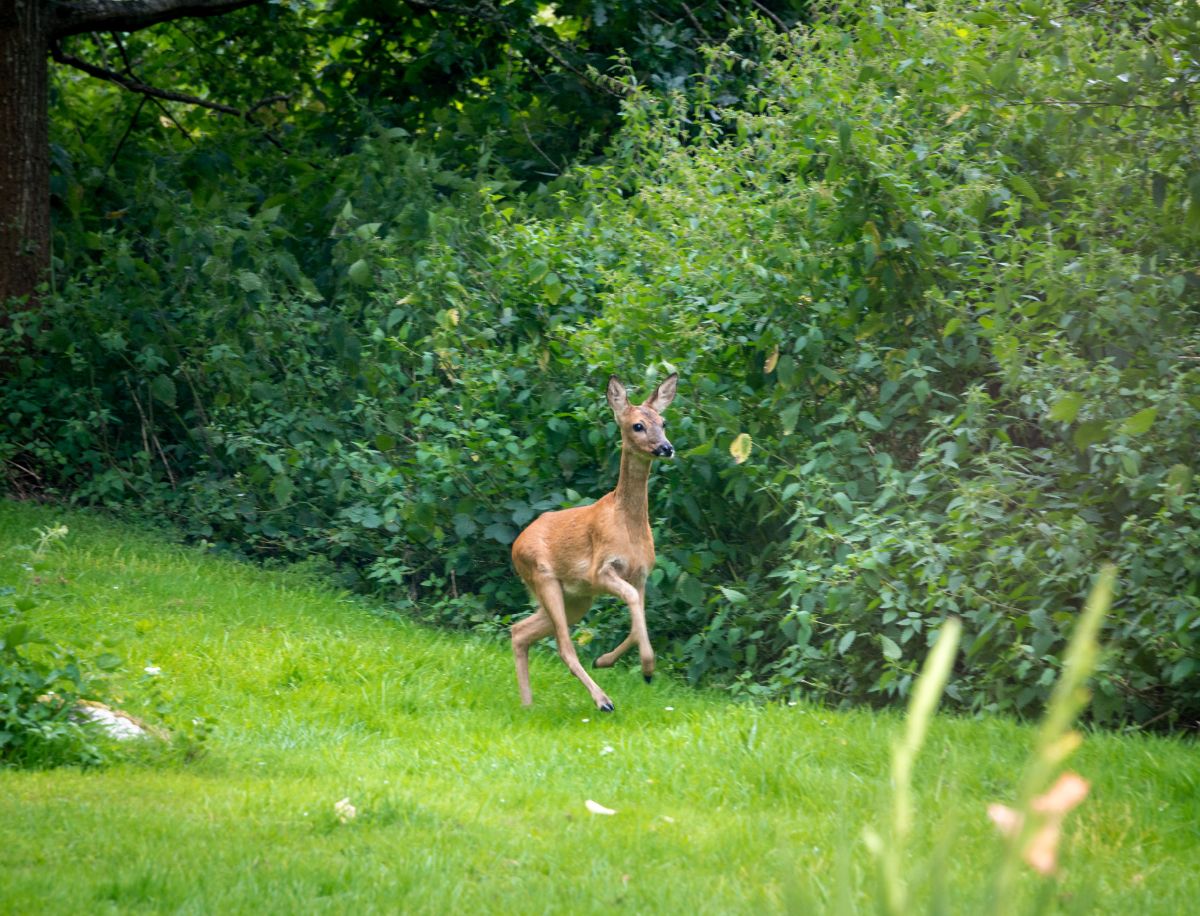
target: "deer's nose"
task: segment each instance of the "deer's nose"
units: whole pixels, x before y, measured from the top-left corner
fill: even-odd
[[[672,457],[674,454],[674,448],[669,442],[665,442],[654,450],[654,455],[661,457]]]

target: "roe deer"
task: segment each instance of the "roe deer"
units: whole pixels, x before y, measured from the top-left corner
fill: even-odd
[[[561,659],[586,688],[599,709],[611,713],[614,704],[581,666],[570,636],[570,627],[581,620],[598,594],[612,594],[628,604],[631,617],[630,635],[618,646],[595,661],[596,668],[610,667],[636,641],[644,680],[651,682],[655,661],[645,622],[645,581],[656,560],[648,513],[648,479],[653,458],[674,456],[674,448],[665,436],[661,413],[675,398],[678,376],[675,372],[663,381],[642,405],[630,405],[624,385],[613,375],[608,382],[607,397],[620,429],[622,442],[620,473],[616,488],[591,505],[541,514],[518,537],[512,547],[513,564],[538,604],[538,611],[511,626],[512,644],[522,705],[532,705],[528,666],[529,646],[553,632]]]

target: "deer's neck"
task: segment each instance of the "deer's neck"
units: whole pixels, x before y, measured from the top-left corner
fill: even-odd
[[[652,462],[636,455],[627,448],[623,448],[618,482],[613,493],[617,509],[631,526],[639,529],[649,525],[648,506],[648,482]]]

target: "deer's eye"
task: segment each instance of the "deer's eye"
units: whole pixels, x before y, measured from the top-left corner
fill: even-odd
[[[642,432],[646,429],[642,423],[634,423],[632,429],[636,432]]]

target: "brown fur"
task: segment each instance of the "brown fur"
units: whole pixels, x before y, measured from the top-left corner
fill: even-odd
[[[654,656],[647,632],[644,601],[645,581],[655,562],[653,538],[649,523],[647,497],[649,472],[654,457],[673,455],[673,449],[664,434],[661,412],[674,398],[678,376],[673,374],[661,383],[643,405],[630,405],[624,388],[615,376],[609,379],[607,395],[622,434],[621,470],[616,488],[589,506],[545,513],[532,522],[513,543],[513,564],[537,602],[538,611],[512,625],[512,642],[522,705],[532,704],[528,667],[528,646],[553,633],[561,659],[585,686],[599,709],[610,712],[614,705],[578,661],[569,628],[580,621],[598,594],[616,595],[630,607],[631,633],[618,647],[596,660],[596,667],[609,667],[635,642],[638,646],[643,675],[649,682],[654,670]]]

